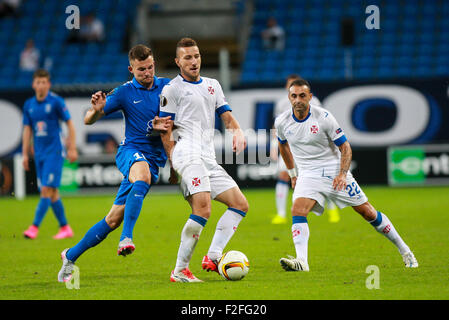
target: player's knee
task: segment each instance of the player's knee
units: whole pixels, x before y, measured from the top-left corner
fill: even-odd
[[[41,189],[40,196],[44,198],[54,198],[55,194],[55,188],[43,186]]]
[[[368,202],[365,203],[359,206],[353,207],[355,211],[361,215],[365,220],[370,221],[374,220],[377,216],[377,212],[375,208]]]
[[[115,229],[119,227],[121,224],[123,220],[123,217],[117,216],[107,216],[105,220],[106,220],[106,222],[111,229]]]
[[[243,195],[242,197],[238,197],[240,198],[230,207],[237,209],[246,213],[249,211],[249,204],[247,200]]]
[[[121,224],[123,220],[124,216],[124,211],[125,205],[113,205],[111,209],[105,219],[106,222],[111,229],[115,229],[119,227]]]
[[[293,205],[291,209],[292,216],[293,215],[300,216],[307,216],[309,212],[306,207],[298,205]]]
[[[151,175],[140,175],[138,176],[134,179],[135,180],[130,182],[134,183],[138,181],[141,181],[146,183],[150,185],[151,183]]]
[[[209,202],[205,201],[200,201],[202,202],[197,202],[193,208],[192,207],[193,214],[198,215],[204,218],[209,219],[211,212],[211,205],[209,200]]]

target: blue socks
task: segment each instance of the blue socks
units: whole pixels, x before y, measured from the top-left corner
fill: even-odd
[[[67,221],[66,219],[64,207],[60,198],[58,200],[50,204],[56,217],[59,223],[60,227],[67,225]]]
[[[41,197],[36,209],[33,224],[34,225],[37,227],[39,227],[47,211],[51,204],[51,199],[49,198],[43,198]]]
[[[121,236],[120,241],[127,237],[128,238],[133,239],[133,230],[136,222],[141,210],[143,201],[151,186],[145,182],[140,180],[135,182],[126,199],[126,203],[125,207],[123,228]]]
[[[132,232],[141,210],[143,201],[151,186],[145,182],[141,181],[136,181],[133,186],[128,195],[126,201],[124,216],[123,231],[120,240],[122,240],[127,237],[132,239]],[[66,254],[67,259],[73,262],[75,262],[81,254],[103,241],[112,230],[106,222],[104,218],[88,230],[84,237],[73,247],[68,250]]]
[[[49,208],[51,206],[56,217],[59,223],[60,227],[67,225],[67,221],[66,219],[64,207],[62,203],[61,198],[52,203],[50,198],[43,198],[41,197],[36,209],[35,213],[35,217],[33,223],[37,227],[39,227]]]
[[[78,257],[87,250],[95,246],[105,239],[112,230],[106,222],[104,218],[99,222],[92,227],[88,231],[82,239],[73,247],[68,250],[66,254],[67,259],[73,262],[75,262]]]

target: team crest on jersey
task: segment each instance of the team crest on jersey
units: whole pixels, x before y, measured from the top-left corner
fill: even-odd
[[[192,181],[192,185],[196,187],[200,185],[201,183],[200,178],[196,177],[197,178],[193,178]]]
[[[339,128],[336,130],[336,134],[338,134],[342,132],[342,130],[343,129]]]
[[[208,91],[212,96],[214,93],[215,92],[213,87],[211,86],[208,87]]]
[[[318,126],[314,125],[312,125],[310,129],[311,133],[315,134],[318,133],[319,129],[318,130]]]

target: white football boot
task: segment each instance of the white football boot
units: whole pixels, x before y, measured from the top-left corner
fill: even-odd
[[[288,258],[281,258],[279,262],[284,270],[289,271],[309,271],[309,267],[307,263],[303,262],[301,259],[295,258],[292,256],[288,256]]]
[[[131,239],[127,237],[121,241],[119,242],[118,249],[118,255],[121,255],[125,257],[130,254],[135,250],[135,246],[133,243],[132,239]]]
[[[418,262],[413,253],[411,251],[402,255],[405,266],[405,267],[410,268],[417,268],[418,266]]]
[[[66,258],[66,254],[69,249],[68,247],[61,252],[62,265],[61,269],[58,274],[58,281],[61,282],[68,282],[71,280],[72,276],[73,268],[75,264],[71,261]]]

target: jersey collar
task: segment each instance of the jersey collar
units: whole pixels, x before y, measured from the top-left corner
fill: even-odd
[[[187,82],[193,84],[198,84],[202,83],[203,79],[200,77],[201,78],[197,81],[189,81],[184,78],[184,76],[183,78],[181,74],[178,75],[184,80],[182,81]]]
[[[153,84],[151,88],[150,87],[149,91],[155,90],[154,89],[158,88],[160,80],[155,75],[153,78]],[[141,89],[148,90],[148,89],[140,84],[133,76],[132,83],[137,89]]]
[[[310,116],[311,114],[311,107],[309,103],[309,112],[305,119],[301,120],[298,119],[295,115],[293,111],[293,107],[292,110],[292,116],[295,121],[299,123],[305,122]]]
[[[37,100],[36,94],[34,97],[35,101],[38,103],[43,103],[47,102],[48,99],[50,95],[50,91],[49,91],[45,98],[42,100],[41,101]]]

